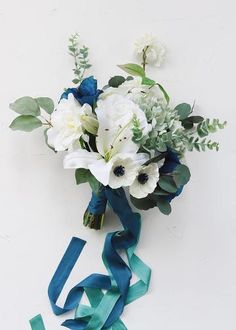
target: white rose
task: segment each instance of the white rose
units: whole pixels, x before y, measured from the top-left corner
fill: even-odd
[[[93,114],[90,105],[86,104],[85,103],[82,107],[77,101],[72,94],[69,94],[68,99],[62,99],[58,105],[56,110],[52,113],[51,117],[51,121],[52,127],[47,131],[48,139],[48,143],[57,151],[62,151],[70,148],[77,143],[81,136],[83,135],[85,130],[95,134],[97,130],[98,126],[97,120]]]

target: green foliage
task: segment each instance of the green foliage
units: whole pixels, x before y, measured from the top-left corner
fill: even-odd
[[[44,130],[44,137],[46,145],[52,150],[56,153],[58,152],[50,145],[49,145],[48,141],[48,137],[47,132],[49,128],[48,128]]]
[[[145,85],[149,86],[153,86],[157,83],[155,81],[151,79],[146,77],[142,77],[142,84]]]
[[[50,114],[53,112],[54,108],[54,104],[53,100],[47,97],[39,97],[37,98],[36,99],[37,104],[38,102],[39,107],[46,111],[49,115]]]
[[[193,125],[196,124],[201,123],[204,119],[203,117],[199,116],[192,116],[188,117],[183,120],[182,121],[182,126],[186,129],[191,129],[195,126]]]
[[[75,68],[73,70],[75,77],[72,81],[75,85],[76,84],[80,83],[83,79],[86,70],[90,68],[91,64],[89,63],[88,52],[88,47],[84,46],[80,47],[79,44],[79,35],[76,33],[69,38],[69,43],[68,47],[69,53],[74,59]]]
[[[88,169],[78,168],[80,169],[76,169],[75,173],[76,183],[79,184],[88,182],[89,183],[92,190],[94,192],[98,195],[101,185],[97,180],[91,173]]]
[[[164,97],[167,103],[167,106],[169,104],[170,100],[170,98],[168,94],[164,88],[161,84],[157,83],[158,86],[163,94]]]
[[[155,201],[150,198],[150,195],[144,198],[139,199],[134,197],[131,195],[130,194],[130,199],[133,205],[137,208],[141,210],[147,210],[151,208],[156,207],[156,205]]]
[[[159,180],[158,183],[161,189],[170,193],[175,193],[177,190],[178,189],[174,180],[171,175],[161,175]]]
[[[141,141],[143,137],[143,133],[142,129],[140,125],[140,122],[136,115],[135,114],[132,121],[133,127],[132,126],[133,136],[133,141],[137,143],[141,143],[139,142]]]
[[[209,135],[211,133],[215,133],[218,129],[222,129],[226,126],[226,122],[220,123],[219,119],[213,119],[211,122],[211,120],[207,118],[198,124],[197,128],[197,132],[200,138],[205,137]]]
[[[140,65],[131,63],[129,63],[122,65],[118,65],[119,69],[120,68],[127,73],[133,76],[136,76],[145,77],[145,72],[144,70]]]
[[[13,120],[9,127],[13,130],[18,130],[28,132],[30,132],[35,129],[42,126],[42,122],[36,117],[31,115],[22,115],[20,116],[19,116]]]
[[[39,116],[40,114],[40,108],[36,100],[31,97],[27,96],[26,96],[16,100],[15,102],[10,104],[9,107],[14,111],[20,114],[25,115]]]
[[[211,150],[215,150],[218,151],[219,149],[219,143],[215,142],[216,141],[207,140],[206,138],[202,139],[199,139],[199,137],[195,137],[193,136],[187,139],[187,148],[189,151],[193,151],[194,149],[198,151],[204,151],[207,149]]]
[[[163,197],[157,196],[156,199],[156,205],[159,209],[161,213],[162,212],[165,215],[169,215],[171,212],[171,206],[169,202],[165,199]]]
[[[175,169],[172,174],[173,175],[173,179],[178,188],[179,187],[183,185],[187,184],[190,179],[191,175],[189,169],[186,165],[180,164],[175,168]]]
[[[181,121],[187,118],[192,111],[192,107],[190,105],[186,103],[184,103],[177,105],[175,108],[175,109],[177,112],[179,116],[179,118]]]
[[[120,75],[116,76],[115,76],[111,78],[110,79],[108,83],[109,87],[113,87],[116,88],[120,86],[121,84],[125,82],[125,78],[122,76],[118,76]]]
[[[147,210],[151,208],[158,207],[160,211],[161,212],[166,215],[169,215],[171,212],[171,208],[170,203],[162,196],[166,196],[164,195],[160,196],[160,195],[153,193],[154,194],[149,194],[147,197],[139,199],[134,197],[131,194],[130,199],[131,201],[135,207],[141,210]]]

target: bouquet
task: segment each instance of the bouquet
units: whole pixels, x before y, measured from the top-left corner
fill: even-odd
[[[23,97],[10,104],[10,108],[19,114],[10,125],[11,129],[29,132],[40,127],[44,127],[44,135],[47,146],[55,152],[65,153],[63,168],[75,170],[76,184],[88,182],[92,190],[92,196],[84,215],[83,224],[97,230],[102,228],[107,202],[119,217],[124,229],[107,235],[104,246],[103,259],[109,275],[93,274],[81,282],[70,291],[63,307],[59,307],[56,303],[62,289],[85,243],[81,239],[73,238],[55,273],[49,286],[49,297],[55,314],[60,314],[76,308],[75,319],[66,321],[62,324],[71,329],[127,329],[120,317],[125,305],[142,296],[148,289],[151,271],[134,253],[139,237],[141,226],[140,215],[133,212],[128,202],[124,189],[129,195],[131,203],[138,209],[145,210],[156,207],[167,216],[171,211],[171,201],[180,194],[190,178],[190,172],[183,160],[186,152],[195,150],[203,152],[207,149],[219,151],[219,144],[209,139],[209,135],[225,127],[226,122],[221,123],[218,119],[210,119],[194,114],[194,104],[183,103],[173,106],[167,92],[161,84],[145,74],[147,65],[159,67],[165,56],[165,47],[151,35],[146,35],[135,42],[135,50],[138,63],[129,63],[117,66],[125,73],[110,78],[106,86],[98,90],[96,79],[92,76],[85,77],[86,72],[91,66],[88,56],[88,47],[81,45],[78,33],[69,38],[69,53],[74,59],[74,87],[65,88],[57,105],[48,97]],[[43,325],[42,318],[38,316],[31,320],[32,329]],[[88,296],[91,306],[80,305],[80,301],[84,293]],[[118,252],[125,249],[128,257],[128,266]],[[135,285],[129,285],[133,271],[139,279]]]

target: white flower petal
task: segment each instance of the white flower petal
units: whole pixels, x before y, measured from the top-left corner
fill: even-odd
[[[157,164],[153,163],[146,166],[141,167],[135,180],[131,186],[130,187],[130,194],[136,198],[143,198],[154,191],[156,187],[159,177],[159,173]],[[142,183],[139,179],[139,176],[143,174],[147,174],[147,181]]]
[[[100,159],[88,165],[88,167],[93,175],[95,176],[97,180],[103,184],[105,186],[107,186],[109,182],[110,173],[112,168],[112,162],[105,163],[104,159]]]
[[[101,156],[97,153],[93,152],[88,152],[87,150],[81,149],[74,152],[67,154],[64,159],[64,168],[67,169],[84,168],[88,168],[89,165],[96,162],[99,158]]]

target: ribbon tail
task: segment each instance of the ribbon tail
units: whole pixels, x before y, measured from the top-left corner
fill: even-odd
[[[36,316],[29,321],[31,326],[31,329],[34,330],[45,330],[45,328],[43,320],[41,315],[40,314]]]

